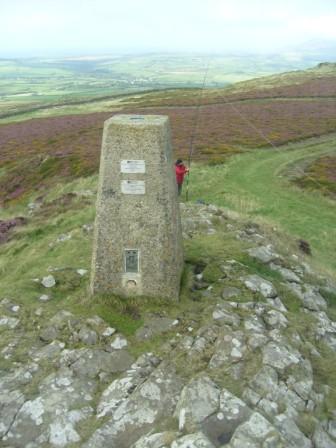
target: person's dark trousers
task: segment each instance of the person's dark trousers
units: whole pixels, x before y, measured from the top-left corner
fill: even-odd
[[[178,183],[177,186],[178,184],[178,195],[180,195],[182,191],[182,183]]]

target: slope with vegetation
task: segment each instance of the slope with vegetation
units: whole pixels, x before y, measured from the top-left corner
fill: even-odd
[[[334,103],[330,97],[299,100],[292,97],[227,100],[225,91],[217,91],[217,99],[203,91],[194,157],[190,176],[189,203],[181,203],[186,264],[179,302],[140,298],[121,299],[112,294],[91,298],[88,291],[100,141],[103,122],[111,113],[55,117],[1,125],[0,187],[2,192],[0,230],[0,402],[0,436],[3,446],[26,447],[98,447],[139,448],[201,446],[205,448],[231,448],[257,446],[332,448],[336,446],[335,390],[336,346],[336,297],[334,165],[336,147]],[[169,106],[163,96],[161,104],[143,103],[144,99],[158,101],[158,93],[122,105],[120,110],[141,113],[168,113],[171,118],[176,155],[186,155],[198,108],[193,105]],[[292,77],[306,90],[305,79],[296,74]]]

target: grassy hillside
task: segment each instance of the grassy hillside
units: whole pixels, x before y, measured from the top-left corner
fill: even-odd
[[[210,90],[173,90],[120,99],[113,107],[113,111],[37,119],[0,125],[1,150],[0,155],[0,175],[1,203],[11,217],[13,208],[27,202],[32,193],[43,202],[51,189],[60,182],[65,183],[94,175],[98,169],[103,121],[116,112],[165,114],[170,115],[175,156],[188,157],[191,138],[194,132],[193,167],[191,182],[191,197],[228,206],[241,212],[277,226],[294,237],[306,239],[312,246],[316,260],[327,268],[335,269],[332,252],[334,204],[330,196],[335,190],[335,137],[336,125],[335,102],[335,68],[333,64],[326,64],[305,72],[298,72],[239,84],[233,88]],[[294,166],[299,175],[291,176]],[[98,108],[104,103],[89,103]],[[301,187],[318,192],[303,191]],[[317,140],[306,140],[313,137]]]
[[[12,60],[0,59],[0,118],[15,117],[23,113],[42,116],[45,110],[52,108],[54,115],[58,113],[58,108],[68,104],[73,114],[76,109],[83,110],[83,104],[98,99],[110,102],[116,96],[137,91],[146,91],[154,89],[165,89],[171,87],[196,87],[202,85],[205,69],[209,62],[211,66],[207,80],[207,86],[217,87],[256,77],[279,72],[293,68],[295,64],[284,57],[236,56],[177,54],[150,54],[146,55],[135,55],[67,58],[63,59],[18,59]],[[302,61],[301,67],[308,67],[312,61]]]
[[[290,145],[279,150],[259,150],[234,157],[226,165],[210,166],[195,166],[190,177],[190,197],[194,200],[200,198],[206,201],[231,208],[254,220],[266,223],[295,238],[306,240],[312,248],[313,260],[325,269],[336,275],[336,265],[335,254],[336,250],[335,203],[328,195],[329,191],[320,177],[309,177],[308,173],[301,172],[307,182],[314,185],[315,192],[298,188],[286,175],[288,167],[303,161],[308,156],[316,161],[334,159],[336,152],[336,136],[308,141],[302,144]],[[335,189],[335,180],[329,182]],[[329,165],[331,172],[333,166]],[[334,177],[336,171],[332,171]]]

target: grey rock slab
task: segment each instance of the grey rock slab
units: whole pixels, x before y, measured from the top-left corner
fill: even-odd
[[[150,352],[142,355],[131,367],[122,378],[119,378],[113,381],[103,392],[97,407],[97,418],[105,417],[107,415],[111,415],[118,406],[128,398],[135,389],[137,387],[144,382],[157,366],[160,360],[152,355]]]
[[[213,355],[209,363],[209,368],[218,368],[226,364],[230,364],[238,362],[242,360],[246,351],[247,351],[247,346],[245,340],[245,334],[240,331],[231,332],[233,331],[225,331],[217,340],[215,344],[215,350]]]
[[[270,310],[263,315],[263,318],[267,325],[272,328],[285,329],[288,325],[288,321],[286,317],[279,311],[275,310]]]
[[[269,340],[269,339],[266,335],[258,333],[254,334],[253,334],[248,337],[247,342],[248,346],[253,350],[254,350],[267,344]]]
[[[239,327],[240,323],[240,318],[238,315],[228,311],[227,310],[226,308],[219,304],[218,304],[212,314],[213,319],[218,323],[221,324],[226,324],[231,326],[235,328]]]
[[[302,285],[287,282],[285,285],[302,301],[303,306],[307,309],[311,311],[319,311],[327,309],[327,303],[325,299],[321,295],[318,288],[314,286],[306,284]]]
[[[302,357],[300,353],[296,350],[288,345],[287,347],[285,346],[279,345],[273,342],[269,342],[266,346],[263,347],[263,363],[272,367],[281,372],[283,372],[286,368],[299,363],[302,361]]]
[[[247,316],[244,320],[244,327],[246,331],[256,333],[262,333],[262,334],[266,332],[266,328],[264,323],[262,319],[258,316],[254,314]]]
[[[284,305],[279,297],[277,297],[273,299],[267,299],[267,303],[272,307],[283,313],[285,313],[287,312],[287,308]]]
[[[332,437],[336,439],[336,420],[329,420],[327,424],[327,430],[328,434],[332,436]]]
[[[79,331],[78,334],[78,339],[82,342],[87,345],[93,345],[97,344],[98,340],[98,336],[96,332],[93,330],[92,330],[85,326],[82,326]]]
[[[36,362],[38,362],[44,360],[48,360],[52,361],[56,359],[60,356],[61,351],[64,349],[65,345],[64,343],[57,340],[56,340],[40,349],[34,350],[31,354],[32,359]]]
[[[112,417],[95,432],[91,437],[83,446],[86,448],[102,448],[108,446],[122,448],[128,448],[143,436],[159,422],[171,416],[176,406],[183,384],[181,380],[169,366],[165,364],[156,369],[150,377],[134,391],[128,399],[122,403],[113,413]]]
[[[166,432],[157,433],[155,434],[147,435],[138,440],[131,448],[166,448],[171,445],[172,442],[177,438],[178,434],[175,432],[166,431]]]
[[[268,394],[272,394],[278,387],[278,375],[277,371],[273,368],[269,366],[263,366],[259,372],[250,380],[249,384],[250,388],[260,396],[264,396]]]
[[[18,318],[15,318],[6,316],[2,315],[4,316],[0,316],[0,329],[1,327],[3,328],[14,329],[19,325],[20,321]]]
[[[212,444],[205,435],[200,432],[192,434],[190,434],[183,437],[182,437],[171,444],[171,448],[215,448],[215,445]]]
[[[219,401],[220,391],[215,383],[207,376],[192,379],[183,389],[175,410],[174,416],[179,420],[179,431],[185,430],[188,432],[193,432],[202,421],[219,409]]]
[[[104,337],[109,337],[113,335],[116,331],[117,330],[111,327],[107,327],[102,331],[101,335]]]
[[[265,264],[269,263],[276,260],[280,258],[280,256],[272,250],[272,246],[270,245],[266,245],[268,246],[261,246],[249,249],[247,251],[250,256],[255,259]]]
[[[219,327],[213,325],[209,327],[203,327],[199,330],[192,346],[189,352],[189,356],[199,358],[200,354],[201,354],[208,350],[208,349],[212,351],[212,348],[216,340],[218,335]]]
[[[326,310],[327,308],[327,304],[326,300],[322,297],[317,288],[310,285],[304,285],[306,286],[306,290],[303,294],[303,301],[304,307],[310,310],[315,311]]]
[[[172,329],[175,325],[175,319],[172,319],[164,317],[153,317],[145,320],[144,326],[137,330],[136,334],[136,338],[141,341],[150,339],[155,336],[159,335]]]
[[[49,275],[42,278],[41,284],[46,288],[50,288],[56,285],[56,281],[54,277],[51,275]]]
[[[56,340],[59,336],[59,332],[55,327],[51,326],[42,330],[40,334],[40,339],[45,342],[50,342]]]
[[[14,366],[12,371],[9,372],[5,375],[1,375],[0,382],[0,393],[3,394],[9,393],[10,391],[15,390],[19,387],[29,384],[33,378],[33,377],[39,370],[38,364],[32,363],[27,364],[21,367]]]
[[[8,391],[0,392],[0,438],[4,437],[10,429],[14,421],[15,417],[24,403],[25,399],[23,393],[19,390]]]
[[[42,302],[49,302],[47,301],[51,300],[51,296],[44,294],[40,296],[39,299]]]
[[[274,448],[286,448],[279,433],[275,427],[259,413],[255,412],[250,416],[249,420],[239,426],[236,430],[232,438],[229,446],[233,448],[248,448],[253,447],[257,448],[261,447]]]
[[[287,386],[296,392],[296,394],[304,400],[309,400],[313,387],[313,370],[310,361],[305,359],[299,365],[296,369],[291,372],[286,381]]]
[[[205,420],[202,422],[201,426],[202,432],[206,434],[210,441],[216,446],[221,446],[221,445],[229,442],[236,428],[242,423],[248,419],[251,414],[251,411],[247,405],[241,400],[232,394],[228,390],[224,389],[220,392],[219,407],[217,412],[211,415]]]
[[[126,338],[121,335],[116,335],[113,339],[111,343],[110,342],[110,347],[115,350],[120,350],[128,346],[128,342]]]
[[[262,398],[258,403],[257,407],[261,412],[262,414],[266,416],[270,419],[273,419],[278,413],[279,415],[279,407],[277,403],[272,400],[266,398]]]
[[[106,322],[99,316],[96,315],[86,319],[86,323],[96,329],[100,328],[98,327],[106,326]]]
[[[245,402],[252,407],[256,407],[258,404],[262,399],[261,395],[260,395],[252,389],[248,387],[246,388],[245,388],[243,392],[242,397]]]
[[[272,399],[278,403],[280,407],[285,408],[285,413],[291,416],[297,416],[301,412],[305,411],[306,407],[306,400],[304,400],[296,393],[292,389],[287,386],[285,382],[281,381],[278,386],[278,388],[274,389],[272,393],[267,395],[267,398]]]
[[[14,419],[12,426],[6,436],[6,442],[13,445],[18,448],[30,446],[34,446],[35,441],[48,442],[48,446],[57,447],[67,446],[68,444],[80,441],[80,437],[76,429],[76,424],[80,421],[87,419],[93,414],[93,410],[88,404],[93,398],[96,386],[93,382],[87,381],[74,377],[70,369],[63,369],[50,375],[43,380],[39,387],[39,391],[40,395],[33,399],[27,401],[21,406]],[[36,446],[40,446],[38,442]]]
[[[82,351],[80,357],[70,365],[71,368],[78,376],[83,377],[95,378],[100,372],[111,373],[118,373],[126,371],[131,366],[135,359],[125,350],[121,350],[109,352],[98,349],[95,350],[87,349]]]
[[[288,448],[312,448],[312,444],[311,440],[306,437],[299,429],[295,423],[293,419],[289,418],[286,414],[281,414],[276,416],[274,420],[274,425],[279,431],[288,444]]]
[[[268,298],[275,298],[277,295],[276,289],[274,287],[271,282],[268,281],[257,275],[252,275],[241,278],[241,279],[247,288],[254,292],[259,292],[263,297]]]
[[[269,263],[271,264],[269,265],[272,270],[279,272],[283,279],[289,282],[300,283],[301,283],[301,281],[300,277],[291,270],[278,265],[273,263]]]
[[[222,292],[221,295],[223,299],[226,299],[239,296],[241,295],[241,290],[237,288],[233,287],[225,287]]]
[[[316,330],[315,331],[318,336],[323,337],[328,333],[332,334],[336,334],[336,322],[330,320],[327,314],[323,311],[318,311],[320,312],[315,312],[311,314],[316,318],[317,322]]]
[[[74,315],[70,312],[63,310],[61,310],[50,319],[50,324],[55,326],[58,329],[62,329],[66,327],[71,328],[73,322],[76,320]]]
[[[99,402],[97,408],[97,418],[105,417],[107,415],[111,415],[116,408],[124,401],[125,401],[139,383],[141,378],[126,377],[122,377],[124,378],[117,379],[110,384],[107,389],[105,389]]]
[[[332,440],[332,439],[327,433],[321,426],[322,425],[318,425],[313,435],[314,448],[336,448],[336,442]]]

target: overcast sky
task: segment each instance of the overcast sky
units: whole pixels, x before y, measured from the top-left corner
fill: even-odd
[[[310,41],[336,40],[336,0],[140,0],[0,0],[0,57],[81,55],[134,52],[165,51],[235,52],[240,51],[267,52],[295,48],[301,44]]]

